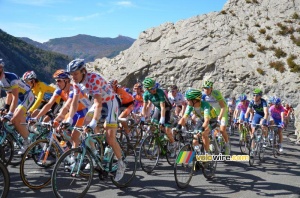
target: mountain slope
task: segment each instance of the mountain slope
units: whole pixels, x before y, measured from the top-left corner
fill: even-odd
[[[187,87],[200,87],[204,76],[210,76],[215,83],[215,88],[221,90],[225,97],[236,96],[244,92],[249,94],[254,87],[261,87],[266,95],[276,95],[293,104],[297,104],[300,97],[299,93],[300,83],[299,73],[300,69],[300,58],[296,55],[300,54],[300,0],[228,0],[222,11],[209,13],[173,23],[166,23],[142,32],[139,37],[129,49],[112,59],[102,58],[90,63],[90,69],[99,71],[108,78],[115,78],[127,86],[132,86],[138,79],[142,80],[147,76],[153,77],[165,87],[175,82],[184,92]],[[175,80],[171,82],[171,75]]]
[[[35,71],[39,79],[45,82],[50,83],[52,82],[52,75],[57,69],[61,68],[65,68],[70,61],[70,60],[67,56],[52,52],[45,51],[41,49],[35,47],[19,39],[8,34],[0,29],[0,58],[3,58],[6,64],[5,66],[5,70],[11,72],[15,73],[21,77],[26,71],[31,70]]]
[[[83,58],[87,61],[93,61],[97,58],[107,57],[111,58],[117,55],[121,51],[128,49],[132,44],[135,40],[129,37],[119,36],[115,38],[102,38],[86,35],[81,34],[76,36],[52,39],[47,42],[43,43],[43,45],[47,46],[50,50],[67,55],[74,58]]]

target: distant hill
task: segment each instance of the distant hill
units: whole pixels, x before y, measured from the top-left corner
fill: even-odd
[[[122,51],[128,49],[132,45],[135,40],[129,37],[121,36],[121,35],[115,38],[103,38],[92,36],[80,34],[75,36],[51,39],[47,42],[41,43],[34,41],[28,38],[19,38],[26,42],[42,49],[56,52],[67,55],[73,58],[84,58],[88,62],[93,61],[97,58],[104,58],[102,57],[112,58],[119,54],[121,50]]]
[[[21,77],[26,71],[31,70],[35,71],[39,79],[45,82],[50,83],[52,82],[52,75],[57,69],[61,68],[65,68],[70,61],[71,60],[68,56],[53,52],[46,51],[27,43],[20,39],[8,34],[0,29],[0,58],[3,58],[6,64],[5,66],[5,70],[11,72],[15,73]]]

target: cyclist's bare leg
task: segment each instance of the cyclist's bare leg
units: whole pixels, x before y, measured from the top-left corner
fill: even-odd
[[[107,142],[112,148],[117,158],[117,159],[121,159],[122,158],[120,145],[118,143],[116,140],[116,134],[117,128],[115,128],[107,127],[107,131],[106,138]]]

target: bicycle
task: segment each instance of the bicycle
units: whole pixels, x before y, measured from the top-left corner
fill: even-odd
[[[90,142],[95,142],[95,138],[97,137],[104,141],[105,137],[105,134],[92,134],[91,128],[88,133],[82,133],[81,138],[81,144],[78,148],[74,148],[69,150],[62,155],[58,160],[53,169],[51,182],[53,191],[56,197],[70,197],[74,193],[79,197],[83,197],[87,192],[90,187],[93,178],[94,170],[96,170],[99,174],[99,178],[102,179],[103,174],[110,176],[112,183],[118,187],[126,187],[131,182],[135,175],[136,169],[136,162],[137,162],[135,150],[129,145],[127,146],[126,150],[122,150],[123,161],[126,165],[126,169],[123,178],[119,181],[115,181],[115,175],[118,165],[114,152],[105,162],[105,158],[100,156],[96,156],[92,150]],[[72,159],[72,163],[68,164],[65,163],[67,158]],[[90,168],[86,169],[87,164],[90,164]],[[82,132],[84,130],[77,128]]]
[[[250,140],[250,144],[249,155],[250,156],[249,161],[249,165],[252,166],[254,165],[255,158],[258,156],[261,163],[264,159],[265,148],[263,146],[264,141],[262,137],[263,131],[262,133],[261,124],[256,124],[255,126],[255,130],[253,136]]]
[[[6,121],[5,117],[1,123],[1,125],[0,144],[2,145],[5,151],[5,158],[4,162],[7,166],[8,164],[16,166],[19,165],[22,159],[23,154],[19,155],[17,152],[22,148],[23,144],[23,137],[16,131],[14,126],[7,120]],[[22,123],[20,124],[26,125],[30,133],[29,134],[28,139],[32,142],[33,142],[38,139],[40,139],[46,136],[49,131],[41,130],[38,129],[36,130],[32,129],[28,123]],[[37,132],[37,130],[42,131],[41,132],[41,133]]]
[[[1,153],[0,166],[0,187],[1,185],[0,192],[0,197],[7,197],[10,189],[10,176],[7,168],[5,164],[2,159],[3,157],[3,152],[4,152],[2,147],[0,147],[1,152],[2,154]]]
[[[233,136],[235,131],[237,128],[237,127],[232,118],[233,118],[233,116],[230,112],[229,115],[228,121],[229,119],[228,127],[229,135],[232,136]]]
[[[174,174],[176,183],[178,187],[182,189],[186,188],[189,184],[191,180],[194,175],[194,173],[201,169],[203,174],[206,179],[212,179],[215,174],[217,165],[217,161],[197,161],[196,155],[205,155],[203,142],[202,137],[202,133],[200,133],[200,137],[197,138],[198,144],[199,142],[200,152],[196,152],[193,143],[194,136],[199,131],[195,130],[193,131],[188,131],[187,134],[191,137],[191,141],[187,144],[182,147],[176,159],[176,163],[174,165]],[[220,151],[218,149],[217,141],[214,137],[214,130],[213,128],[209,136],[210,142],[209,149],[210,147],[210,154],[219,155]]]
[[[269,135],[270,139],[269,137],[270,144],[272,148],[272,153],[275,158],[277,158],[277,155],[280,155],[279,148],[279,140],[278,127],[280,127],[280,125],[269,125]]]
[[[169,149],[169,147],[170,143],[167,136],[162,132],[160,124],[152,123],[145,123],[145,125],[149,125],[150,127],[150,131],[153,133],[148,133],[148,135],[143,141],[140,148],[139,155],[139,159],[142,170],[149,174],[152,172],[157,165],[159,160],[160,156],[165,156],[167,160],[167,161],[170,165],[174,165],[177,153],[178,153],[180,148],[184,145],[184,140],[180,133],[176,139],[175,137],[175,142],[176,146],[175,149],[175,153],[174,157]]]
[[[49,184],[51,180],[52,167],[63,153],[71,148],[72,144],[69,142],[71,138],[67,133],[67,130],[71,131],[72,127],[63,130],[61,126],[59,127],[62,131],[63,135],[59,134],[52,122],[37,122],[34,126],[45,128],[50,132],[47,138],[38,140],[30,145],[24,153],[23,157],[20,164],[20,175],[22,180],[25,185],[32,189],[39,189],[43,188]],[[102,146],[101,142],[97,141],[97,149],[101,152]],[[62,141],[66,141],[68,146],[63,147],[58,139],[58,138]]]
[[[250,137],[249,128],[245,122],[244,123],[240,123],[241,127],[240,135],[241,137],[239,141],[240,150],[242,154],[244,154],[249,153],[250,147]],[[248,149],[248,153],[247,151]]]

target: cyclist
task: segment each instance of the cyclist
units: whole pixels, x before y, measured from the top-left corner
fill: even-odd
[[[31,119],[32,120],[37,120],[48,112],[56,101],[61,98],[65,102],[64,106],[60,109],[60,111],[54,120],[55,126],[58,126],[58,123],[64,120],[67,115],[68,117],[68,112],[72,101],[74,96],[73,86],[70,81],[71,81],[69,74],[62,69],[59,69],[61,70],[57,70],[53,75],[53,79],[54,78],[58,87],[54,92],[50,100],[41,110],[36,117]],[[71,126],[82,127],[84,123],[84,119],[89,107],[91,106],[91,103],[87,96],[80,93],[80,95],[78,107],[76,112],[73,118],[73,122]],[[71,134],[71,139],[73,143],[73,148],[75,148],[79,146],[80,140],[79,141],[80,134],[77,130],[73,130]]]
[[[230,124],[233,120],[233,116],[235,115],[233,115],[236,108],[236,99],[237,98],[233,97],[232,98],[231,97],[227,103],[228,108],[229,112],[229,122]]]
[[[226,131],[227,130],[228,118],[228,109],[227,104],[224,98],[220,92],[221,91],[213,89],[213,82],[212,82],[208,80],[204,80],[202,86],[203,90],[204,88],[204,93],[202,97],[203,100],[209,102],[210,104],[215,110],[218,116],[217,119],[220,124],[220,131],[224,139],[225,143],[225,155],[230,155],[230,144],[228,135]]]
[[[92,112],[93,116],[91,119],[87,118],[87,121],[90,121],[86,128],[93,128],[94,130],[97,125],[97,123],[102,117],[105,121],[107,143],[111,146],[118,160],[118,167],[115,179],[118,182],[123,176],[127,165],[123,162],[122,157],[120,145],[116,141],[117,122],[118,110],[118,103],[116,97],[112,88],[103,77],[96,73],[91,72],[87,72],[86,66],[84,60],[85,59],[75,59],[70,62],[67,66],[67,70],[66,71],[70,73],[75,84],[73,86],[74,92],[74,96],[70,107],[70,111],[69,116],[66,121],[67,123],[72,124],[74,115],[77,110],[79,100],[80,92],[91,95],[93,98],[93,104],[89,111]]]
[[[31,107],[35,100],[34,96],[29,86],[16,75],[16,74],[8,72],[4,72],[4,68],[5,64],[1,58],[0,61],[0,88],[6,91],[5,107],[8,111],[5,117],[6,118],[11,121],[14,126],[24,139],[22,148],[19,150],[18,154],[23,154],[29,145],[31,141],[28,139],[29,133],[26,126],[20,124],[26,122],[26,114],[27,110]],[[18,106],[18,100],[20,100],[20,104]]]
[[[285,129],[286,129],[287,125],[288,127],[290,115],[291,111],[291,109],[290,105],[286,102],[285,106],[284,107],[285,112],[284,110],[285,125]]]
[[[274,97],[273,101],[274,103],[274,105],[270,107],[269,112],[270,112],[270,116],[272,117],[274,124],[280,126],[279,128],[278,126],[279,144],[279,152],[281,153],[283,152],[283,148],[282,144],[283,136],[282,131],[284,127],[284,108],[281,104],[281,99],[277,97]]]
[[[267,125],[268,111],[267,101],[260,97],[262,97],[262,90],[258,88],[255,88],[253,92],[253,95],[254,99],[250,102],[246,112],[245,117],[246,121],[248,121],[249,116],[250,112],[253,112],[254,113],[252,121],[252,125],[250,133],[251,137],[252,138],[254,134],[255,128],[257,124],[263,124],[262,129],[264,133],[264,140],[266,139],[267,135],[267,130],[268,132],[266,125]],[[266,146],[266,140],[264,143],[264,146]]]
[[[126,121],[122,121],[122,118],[127,118],[134,108],[134,99],[132,95],[125,91],[126,90],[120,87],[122,86],[118,85],[118,80],[110,80],[109,83],[113,89],[116,94],[117,94],[121,101],[120,112],[121,112],[118,118],[120,118],[120,121],[122,125],[124,128],[125,132],[130,139],[131,139],[132,135],[130,132],[130,130]]]
[[[172,106],[165,94],[163,90],[159,88],[157,88],[157,85],[154,80],[150,78],[146,78],[143,82],[143,85],[146,90],[144,94],[143,95],[143,100],[144,102],[142,112],[141,123],[142,125],[145,120],[145,116],[147,115],[146,113],[151,103],[155,106],[155,109],[151,120],[157,124],[159,119],[159,124],[164,125],[166,134],[167,135],[170,142],[170,146],[169,149],[171,152],[171,156],[175,155],[176,144],[174,139],[172,135],[170,119],[171,111]]]
[[[32,91],[36,98],[35,102],[28,111],[28,113],[32,116],[30,117],[35,117],[38,113],[41,108],[48,102],[52,95],[55,90],[55,88],[51,86],[45,84],[45,83],[38,80],[36,75],[34,71],[28,71],[24,73],[22,79],[30,86]],[[53,105],[51,108],[53,113],[55,108],[60,101],[61,100],[57,100]]]
[[[178,116],[182,117],[185,111],[186,105],[186,103],[184,98],[182,94],[178,91],[178,87],[176,85],[172,85],[168,93],[168,98],[171,103],[175,109],[175,115]]]
[[[239,101],[241,101],[237,104],[236,109],[233,116],[234,118],[234,123],[239,123],[240,140],[242,140],[243,136],[241,132],[241,125],[245,120],[245,114],[247,110],[248,106],[250,102],[251,101],[247,100],[247,96],[245,94],[241,94],[239,97]]]
[[[186,123],[188,118],[191,115],[192,111],[194,115],[201,119],[203,124],[200,126],[198,126],[199,133],[198,134],[194,136],[193,145],[195,146],[199,145],[198,141],[197,140],[197,136],[199,136],[201,132],[205,151],[205,153],[209,153],[209,135],[212,128],[210,124],[211,121],[217,121],[217,115],[215,111],[209,103],[205,101],[201,101],[202,96],[202,92],[200,90],[191,88],[186,91],[185,95],[186,101],[187,99],[188,104],[183,117],[180,120],[176,128],[177,130],[181,130],[182,126],[185,126]]]
[[[143,92],[144,94],[142,87],[142,83],[139,82],[135,84],[133,88],[134,94],[133,92],[134,103],[134,107],[133,111],[135,114],[139,114],[141,113],[141,109],[143,105]]]

